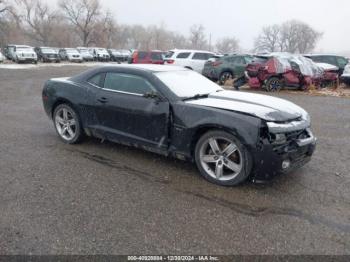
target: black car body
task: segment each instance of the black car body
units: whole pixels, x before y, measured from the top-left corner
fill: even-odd
[[[36,53],[38,57],[38,60],[44,62],[54,62],[59,63],[61,60],[57,52],[53,48],[47,47],[36,47],[34,50]]]
[[[79,127],[87,135],[138,147],[167,156],[172,156],[184,160],[197,161],[197,148],[203,138],[208,137],[209,147],[202,150],[209,150],[211,154],[216,154],[212,145],[216,146],[228,137],[233,137],[224,147],[231,145],[230,141],[236,141],[237,147],[242,149],[240,154],[234,156],[247,173],[245,177],[238,181],[218,181],[208,178],[211,182],[223,185],[233,185],[248,178],[255,181],[267,180],[279,173],[284,173],[299,167],[309,161],[314,150],[316,140],[310,130],[310,118],[303,109],[288,101],[267,96],[224,90],[214,83],[199,74],[187,69],[171,66],[147,65],[118,65],[92,69],[71,78],[52,79],[46,82],[42,92],[44,108],[47,114],[58,125],[60,130],[67,130],[68,122],[61,119],[70,107],[73,115],[77,115]],[[191,93],[190,89],[197,84],[200,91],[201,84],[210,86],[214,92],[190,96],[179,96],[177,87],[183,88],[182,93]],[[132,90],[114,90],[133,78]],[[220,159],[224,160],[225,152],[215,157],[215,165],[221,164]],[[214,143],[212,136],[222,136],[223,140]],[[55,117],[56,111],[63,105],[62,115]],[[221,149],[216,152],[227,150]]]

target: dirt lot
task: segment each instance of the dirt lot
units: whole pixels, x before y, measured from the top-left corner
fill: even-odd
[[[210,184],[201,178],[193,165],[139,150],[91,139],[80,145],[71,146],[63,144],[56,135],[53,126],[44,113],[41,100],[41,89],[45,80],[52,77],[66,76],[82,71],[84,67],[65,66],[10,70],[0,69],[0,142],[0,254],[202,254],[350,254],[350,99],[282,93],[276,95],[292,101],[305,108],[312,116],[314,132],[319,139],[317,149],[312,161],[306,166],[293,174],[277,178],[273,183],[266,185],[255,185],[248,183],[232,189]]]

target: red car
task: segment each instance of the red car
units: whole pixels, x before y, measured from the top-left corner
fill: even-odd
[[[259,88],[263,87],[268,91],[278,91],[285,86],[294,87],[303,90],[313,84],[317,86],[324,86],[330,82],[337,81],[338,75],[331,70],[325,69],[315,63],[309,59],[298,55],[286,54],[282,54],[274,54],[259,56],[255,56],[253,62],[246,67],[248,82],[249,86],[253,88]]]
[[[128,62],[131,64],[164,64],[164,61],[163,52],[159,51],[135,51],[132,55]]]

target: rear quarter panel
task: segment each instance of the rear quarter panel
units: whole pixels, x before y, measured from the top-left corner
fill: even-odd
[[[78,112],[80,116],[84,116],[82,113],[82,109],[84,105],[88,105],[91,100],[91,95],[88,91],[89,88],[85,85],[73,82],[68,79],[64,78],[57,79],[52,79],[47,81],[44,86],[43,91],[43,98],[44,108],[48,116],[51,118],[55,107],[57,104],[63,102],[71,104]]]

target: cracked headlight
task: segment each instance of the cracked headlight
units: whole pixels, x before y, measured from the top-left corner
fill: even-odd
[[[287,139],[285,134],[281,133],[276,133],[278,134],[271,134],[271,139],[273,144],[283,144],[287,142]]]

